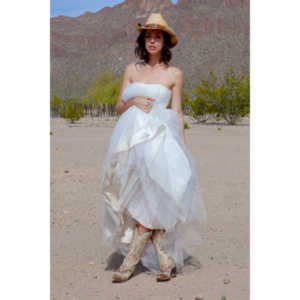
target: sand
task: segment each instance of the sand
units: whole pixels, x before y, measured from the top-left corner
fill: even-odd
[[[198,256],[187,262],[183,273],[167,282],[156,282],[155,275],[139,264],[132,278],[124,283],[111,283],[112,271],[122,262],[122,257],[112,253],[107,253],[107,257],[99,257],[99,220],[100,216],[99,205],[100,198],[99,189],[102,163],[115,122],[109,118],[104,120],[85,118],[72,125],[63,119],[51,119],[51,283],[51,300],[58,300],[169,300],[194,300],[199,294],[206,300],[221,300],[222,295],[228,300],[234,299],[245,300],[249,299],[249,234],[249,150],[249,119],[244,119],[242,123],[232,126],[224,124],[194,124],[188,119],[186,119],[192,128],[185,130],[188,146],[197,161],[197,171],[208,214],[208,222],[205,243],[199,249]],[[108,264],[104,261],[110,256]]]

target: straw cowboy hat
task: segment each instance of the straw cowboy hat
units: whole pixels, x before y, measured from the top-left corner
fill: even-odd
[[[170,35],[171,39],[171,48],[175,46],[178,42],[177,36],[171,27],[169,27],[166,21],[162,16],[160,13],[152,13],[149,17],[145,25],[144,26],[139,23],[137,23],[137,28],[139,33],[141,33],[143,29],[160,29],[166,32]]]

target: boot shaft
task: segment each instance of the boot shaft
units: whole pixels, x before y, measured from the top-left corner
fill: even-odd
[[[165,233],[165,230],[163,229],[157,229],[159,230],[154,230],[151,239],[155,249],[160,266],[164,269],[174,265],[175,264],[173,259],[167,255],[166,251],[163,248],[163,241]]]

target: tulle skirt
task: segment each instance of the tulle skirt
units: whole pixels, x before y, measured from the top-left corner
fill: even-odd
[[[163,241],[163,249],[175,260],[178,271],[182,271],[185,259],[200,251],[206,226],[206,210],[195,167],[195,159],[183,142],[181,136],[180,122],[177,113],[170,109],[157,109],[153,114],[148,114],[133,106],[120,116],[112,134],[102,169],[101,192],[101,250],[109,249],[125,256],[128,252],[128,248],[136,222],[151,229],[165,229],[165,235]],[[144,250],[141,260],[142,264],[151,271],[159,272],[159,265],[153,245],[150,240]]]

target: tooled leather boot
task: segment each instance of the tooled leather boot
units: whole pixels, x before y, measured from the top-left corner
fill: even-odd
[[[176,264],[173,258],[169,257],[163,250],[161,244],[162,246],[162,241],[165,231],[164,229],[156,229],[155,231],[154,229],[151,238],[152,243],[153,243],[160,266],[160,271],[157,275],[156,279],[158,280],[156,281],[163,281],[170,280],[172,276],[173,277],[176,277]]]
[[[136,225],[133,235],[133,237],[130,243],[128,253],[124,259],[122,264],[118,269],[113,275],[113,282],[120,282],[128,280],[132,275],[134,270],[142,255],[144,249],[148,241],[151,237],[152,233],[152,230],[143,232],[144,233],[139,233],[138,228]]]

